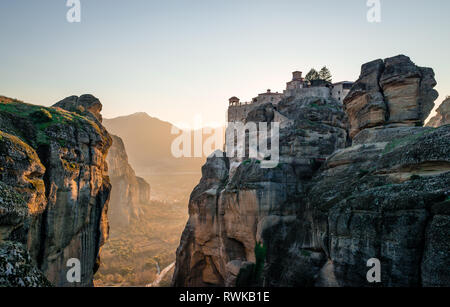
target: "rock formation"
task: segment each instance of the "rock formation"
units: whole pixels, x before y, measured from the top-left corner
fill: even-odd
[[[280,102],[275,109],[270,103],[262,105],[250,112],[247,121],[263,122],[280,121],[280,164],[274,169],[262,169],[258,160],[247,160],[240,162],[236,159],[210,157],[202,170],[203,176],[200,183],[193,191],[189,205],[190,218],[182,237],[180,246],[177,253],[177,263],[174,279],[174,285],[179,286],[235,285],[237,276],[240,270],[256,260],[254,251],[256,243],[263,240],[264,232],[282,224],[288,225],[296,223],[300,200],[304,195],[305,186],[324,159],[338,149],[344,149],[347,143],[346,116],[337,100],[316,97],[298,98],[291,97]]]
[[[100,249],[108,236],[108,222],[106,216],[111,186],[107,174],[106,154],[113,141],[101,124],[101,118],[98,113],[101,109],[101,104],[92,96],[85,96],[70,100],[82,102],[77,110],[70,108],[73,112],[61,109],[67,105],[60,102],[54,107],[48,108],[27,104],[10,98],[0,97],[0,230],[0,243],[7,246],[6,251],[11,251],[10,244],[25,244],[33,263],[54,286],[92,286],[93,275],[98,266]],[[78,258],[81,263],[81,283],[71,284],[66,280],[67,262],[71,258]],[[28,265],[28,260],[20,256],[24,265]],[[35,271],[28,269],[22,272],[30,272],[34,277]],[[0,276],[5,277],[0,268]],[[71,107],[77,107],[74,101]]]
[[[179,246],[173,284],[181,286],[373,286],[366,279],[368,259],[380,259],[382,286],[450,286],[450,261],[447,256],[450,251],[450,189],[450,126],[435,129],[420,127],[433,106],[436,93],[432,89],[435,84],[432,70],[416,67],[405,55],[389,59],[376,61],[363,65],[361,75],[345,102],[349,123],[336,101],[317,98],[283,99],[275,110],[268,104],[248,116],[247,120],[259,121],[263,119],[283,122],[280,134],[280,164],[274,169],[262,169],[259,160],[239,160],[211,156],[202,170],[203,177],[192,193],[189,208],[190,217]],[[353,140],[346,138],[348,126]]]
[[[140,177],[136,177],[138,185],[139,185],[138,192],[139,190],[139,202],[142,203],[148,203],[150,200],[151,192],[151,188],[149,183],[144,179]]]
[[[113,144],[108,154],[107,159],[109,170],[109,175],[113,189],[111,193],[110,208],[108,214],[112,227],[128,226],[131,219],[138,219],[140,215],[139,203],[146,203],[150,201],[150,185],[144,179],[137,177],[134,170],[128,162],[128,158],[122,138],[112,135]]]
[[[102,114],[101,116],[102,105],[98,99],[91,95],[87,94],[79,97],[75,96],[71,96],[64,99],[54,105],[54,107],[61,108],[68,111],[78,113],[88,117],[97,119],[100,122],[102,122]]]
[[[37,269],[32,260],[28,252],[22,244],[15,242],[5,241],[0,243],[0,285],[3,287],[49,287],[51,285],[42,272]]]
[[[426,126],[428,127],[432,127],[436,128],[441,126],[448,125],[450,124],[450,97],[449,95],[442,103],[436,111],[437,115],[430,119]]]
[[[429,68],[417,67],[407,56],[401,55],[383,60],[375,60],[362,66],[361,74],[344,101],[344,107],[349,117],[350,127],[350,136],[353,137],[363,129],[382,125],[397,126],[423,126],[424,122],[434,106],[434,102],[439,94],[433,89],[436,84],[433,70]]]

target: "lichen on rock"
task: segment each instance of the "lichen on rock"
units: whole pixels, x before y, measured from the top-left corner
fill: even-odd
[[[14,226],[13,236],[14,241],[25,243],[32,259],[36,265],[55,286],[75,286],[67,281],[64,273],[67,269],[67,259],[76,258],[82,262],[82,282],[78,286],[92,286],[93,275],[98,266],[100,249],[108,235],[108,223],[106,215],[111,187],[107,171],[106,155],[112,142],[111,138],[95,114],[101,110],[98,100],[89,103],[82,99],[81,107],[86,108],[85,112],[76,113],[63,109],[64,105],[48,108],[29,104],[10,98],[0,97],[0,181],[21,194],[28,208],[29,219]]]
[[[173,286],[255,286],[252,274],[257,261],[254,246],[261,241],[267,249],[264,265],[258,285],[273,287],[286,286],[334,286],[368,287],[375,286],[367,281],[367,260],[374,258],[381,260],[382,280],[381,286],[389,287],[450,286],[450,261],[448,256],[450,249],[448,200],[450,195],[450,126],[446,125],[437,129],[422,127],[437,98],[433,69],[417,67],[407,56],[398,56],[389,59],[373,61],[363,65],[360,77],[344,101],[346,114],[336,103],[317,97],[299,99],[289,98],[280,101],[277,106],[266,104],[253,108],[247,115],[246,121],[280,121],[280,163],[275,169],[262,169],[259,161],[252,159],[209,157],[202,171],[202,179],[191,195],[189,206],[189,219],[178,249]]]
[[[18,243],[7,241],[3,242],[0,242],[0,287],[48,287],[52,286],[40,270],[34,265],[32,260],[24,246]]]

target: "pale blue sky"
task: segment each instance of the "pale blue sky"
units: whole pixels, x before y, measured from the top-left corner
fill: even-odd
[[[411,0],[382,0],[382,23],[368,24],[366,0],[324,1],[278,0],[82,0],[82,21],[78,24],[66,22],[66,0],[0,0],[0,54],[2,69],[0,76],[0,94],[14,97],[37,104],[50,105],[68,95],[90,93],[100,98],[104,105],[104,116],[113,117],[142,111],[173,123],[191,123],[195,115],[202,115],[206,124],[224,121],[228,97],[235,95],[246,101],[269,88],[278,91],[283,90],[293,70],[307,71],[311,68],[326,65],[331,69],[335,81],[357,79],[362,63],[403,53],[409,56],[419,65],[434,68],[440,94],[439,103],[450,93],[450,63],[448,59],[450,30],[450,0],[415,1]]]

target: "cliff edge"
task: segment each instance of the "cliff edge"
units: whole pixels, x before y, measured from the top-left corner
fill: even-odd
[[[449,206],[450,194],[450,126],[445,126],[437,129],[421,127],[432,109],[437,95],[433,69],[417,67],[407,56],[401,56],[373,61],[362,66],[361,75],[344,101],[344,109],[333,99],[314,97],[282,99],[276,108],[269,102],[246,116],[246,121],[280,121],[280,163],[275,169],[261,169],[261,161],[250,159],[241,160],[210,156],[202,171],[202,179],[191,195],[189,206],[190,217],[177,251],[176,269],[173,279],[173,286],[320,286],[346,286],[359,287],[379,285],[367,282],[368,260],[375,258],[381,262],[381,286],[389,287],[410,286],[449,286],[450,218]]]
[[[450,97],[447,97],[436,110],[436,115],[430,119],[426,126],[428,127],[432,127],[436,128],[441,126],[448,125],[450,124]]]
[[[150,200],[150,186],[143,178],[137,177],[134,170],[128,162],[128,158],[123,141],[120,137],[112,135],[113,144],[107,156],[107,160],[109,168],[109,175],[113,189],[111,193],[110,208],[108,215],[112,227],[120,227],[129,226],[132,220],[138,220],[142,213],[139,205],[148,203]]]
[[[0,97],[0,182],[3,188],[0,200],[0,244],[7,246],[6,251],[11,251],[11,244],[21,244],[29,254],[31,263],[55,286],[91,286],[94,272],[98,269],[100,250],[108,235],[107,209],[111,187],[107,172],[106,155],[112,142],[111,138],[100,122],[101,103],[94,96],[84,95],[80,97],[71,97],[49,108],[29,104],[6,97]],[[81,261],[81,283],[71,283],[66,278],[68,260],[73,257]],[[0,280],[9,280],[10,285],[23,285],[10,279],[9,271],[0,271]]]

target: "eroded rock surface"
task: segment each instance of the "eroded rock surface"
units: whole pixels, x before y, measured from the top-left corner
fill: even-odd
[[[192,193],[189,205],[190,218],[177,251],[177,262],[173,282],[176,286],[374,286],[367,281],[367,260],[374,258],[381,260],[382,286],[449,286],[450,248],[449,224],[450,176],[450,125],[437,129],[421,127],[436,100],[435,83],[431,69],[417,67],[405,55],[383,60],[379,60],[363,65],[361,75],[345,102],[349,125],[344,113],[332,100],[324,101],[316,97],[299,100],[289,99],[280,102],[278,107],[264,105],[248,114],[247,121],[280,121],[280,163],[275,169],[261,169],[261,161],[211,156],[202,170],[203,177]],[[347,130],[353,138],[347,138]]]
[[[312,227],[306,241],[300,241],[302,245],[309,249],[321,250],[332,263],[333,278],[341,286],[356,286],[367,285],[365,265],[370,258],[379,258],[382,266],[382,285],[387,286],[424,286],[449,285],[450,281],[446,276],[449,261],[442,258],[431,263],[425,260],[428,253],[426,246],[437,239],[442,243],[438,252],[435,247],[433,253],[447,253],[450,246],[450,240],[429,232],[435,220],[447,219],[449,213],[442,209],[448,206],[450,172],[450,129],[444,128],[438,130],[410,128],[417,130],[399,138],[386,142],[384,134],[379,139],[372,138],[369,143],[358,144],[334,154],[328,159],[321,172],[316,175],[311,184],[311,189],[308,194],[308,203],[312,216],[310,220]],[[322,277],[315,281],[320,284],[327,284],[331,277]],[[439,276],[427,273],[430,267],[441,272]],[[446,226],[441,224],[440,231],[446,231]],[[382,134],[386,131],[379,130]]]
[[[378,60],[362,65],[361,74],[344,101],[344,105],[350,121],[350,136],[353,137],[363,129],[378,126],[423,126],[424,122],[434,107],[434,102],[439,94],[433,89],[436,85],[433,69],[416,66],[407,56],[400,55],[383,60]]]
[[[129,226],[131,219],[138,219],[140,215],[140,203],[144,204],[150,202],[150,185],[144,179],[137,177],[134,170],[128,162],[128,158],[122,138],[112,135],[113,144],[108,154],[107,159],[109,170],[109,175],[113,189],[111,195],[109,216],[112,227]]]
[[[77,96],[71,96],[64,99],[54,105],[54,107],[62,108],[62,109],[73,112],[81,114],[88,117],[97,119],[100,122],[102,122],[102,114],[101,116],[102,105],[98,98],[92,95],[87,94],[79,97]]]
[[[19,243],[7,241],[0,241],[0,285],[3,287],[48,287],[52,285],[50,283],[41,271],[37,269],[25,247]]]
[[[447,97],[437,109],[436,112],[436,116],[432,117],[428,123],[427,122],[427,127],[432,127],[436,128],[441,126],[448,125],[450,124],[450,97]]]
[[[280,102],[276,108],[270,104],[262,105],[249,113],[247,121],[270,122],[276,119],[280,119],[280,149],[281,157],[279,165],[272,169],[261,169],[261,161],[248,159],[240,162],[236,159],[210,157],[202,170],[202,180],[192,193],[189,205],[190,218],[182,237],[180,246],[177,252],[177,264],[173,282],[177,286],[232,286],[236,284],[240,270],[251,269],[251,263],[256,262],[255,249],[257,242],[265,241],[266,233],[278,227],[285,229],[298,225],[297,215],[306,189],[306,184],[326,157],[347,145],[346,116],[336,100],[316,97],[299,99],[289,98]],[[271,255],[273,251],[269,249],[267,255]]]
[[[13,190],[19,193],[28,210],[28,216],[23,220],[17,219],[15,225],[11,225],[0,240],[12,240],[26,244],[32,260],[52,284],[59,286],[91,286],[93,275],[98,266],[100,249],[108,235],[107,208],[111,187],[107,173],[106,155],[111,143],[111,138],[101,124],[96,112],[102,108],[95,107],[90,108],[88,104],[83,104],[83,108],[77,113],[66,111],[61,104],[53,108],[48,108],[27,104],[10,98],[0,97],[0,180],[9,191]],[[70,284],[66,279],[67,260],[74,257],[81,261],[82,281],[78,284]],[[20,202],[13,206],[20,209]],[[4,229],[3,220],[0,228]]]

